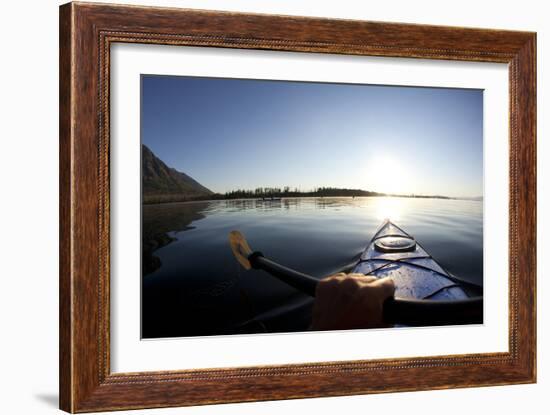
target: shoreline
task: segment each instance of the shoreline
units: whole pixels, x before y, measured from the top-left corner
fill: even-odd
[[[224,198],[206,199],[186,200],[162,202],[142,202],[142,206],[149,206],[175,204],[182,204],[205,203],[228,201],[248,201],[271,202],[279,202],[288,199],[344,199],[386,198],[409,199],[424,199],[447,200],[454,200],[478,202],[482,202],[484,201],[483,197],[479,198],[454,197],[440,196],[429,196],[385,195],[355,196],[332,196],[298,196],[278,197],[275,199],[263,199],[258,197],[242,198]]]

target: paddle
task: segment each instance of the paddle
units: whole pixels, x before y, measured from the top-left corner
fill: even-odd
[[[483,301],[481,297],[477,297],[464,300],[445,301],[395,298],[388,299],[384,304],[384,320],[390,324],[402,324],[411,326],[418,325],[441,325],[483,323]],[[243,234],[238,231],[232,231],[229,235],[229,242],[234,255],[237,260],[246,270],[255,269],[260,269],[265,271],[291,286],[308,295],[314,297],[319,280],[313,277],[281,265],[265,257],[261,252],[252,250]]]

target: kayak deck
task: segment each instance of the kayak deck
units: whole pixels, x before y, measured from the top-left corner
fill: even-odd
[[[396,288],[395,297],[421,299],[444,300],[451,300],[464,299],[469,297],[458,282],[425,251],[415,239],[390,221],[386,220],[379,229],[353,269],[353,272],[373,276],[377,278],[389,277],[393,280]]]

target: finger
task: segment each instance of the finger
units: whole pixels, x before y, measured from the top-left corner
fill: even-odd
[[[370,283],[375,281],[379,278],[377,278],[371,275],[359,274],[351,274],[355,276],[356,276],[363,282]]]
[[[316,297],[325,296],[331,296],[331,292],[335,290],[336,288],[345,277],[342,275],[336,274],[325,278],[319,281],[316,288]]]
[[[340,273],[338,273],[330,275],[321,279],[320,282],[339,281],[340,281],[346,278],[347,276],[348,275],[342,272]]]
[[[387,277],[384,277],[373,282],[370,284],[374,287],[377,287],[380,291],[381,289],[381,294],[384,299],[388,298],[393,297],[393,296],[395,292],[395,286],[394,282],[391,278]]]
[[[344,277],[347,275],[343,272],[338,272],[340,273],[336,273],[330,276],[329,275],[329,279],[331,277]]]
[[[354,298],[357,294],[363,284],[358,277],[350,277],[349,275],[346,279],[342,280],[339,284],[339,288],[336,294],[338,304],[351,304]]]

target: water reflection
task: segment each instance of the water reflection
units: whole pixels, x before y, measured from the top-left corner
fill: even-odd
[[[254,199],[240,199],[206,202],[201,203],[209,203],[206,212],[213,212],[220,211],[233,212],[250,210],[263,211],[271,211],[296,209],[307,210],[314,209],[312,210],[329,208],[336,209],[341,208],[366,207],[367,205],[376,209],[376,217],[381,220],[388,218],[392,218],[392,220],[399,220],[401,213],[411,201],[415,201],[417,199],[390,197],[304,197],[302,198],[286,198],[270,200]]]
[[[381,221],[388,219],[394,222],[400,222],[403,212],[406,208],[406,202],[410,199],[396,198],[377,198],[374,202],[374,208],[377,219]]]
[[[256,271],[243,272],[234,260],[227,242],[228,232],[236,228],[244,233],[254,249],[260,250],[277,261],[320,278],[348,267],[361,253],[384,218],[390,218],[419,240],[426,249],[445,267],[462,278],[482,284],[483,260],[483,203],[475,201],[431,199],[359,197],[353,198],[328,198],[284,198],[280,200],[228,200],[207,202],[158,205],[144,205],[143,210],[143,230],[144,246],[150,243],[146,238],[163,241],[157,234],[168,235],[168,240],[162,245],[152,245],[161,266],[147,270],[144,266],[142,313],[143,333],[145,337],[171,337],[229,332],[234,325],[253,316],[295,300],[300,294],[267,274]]]

